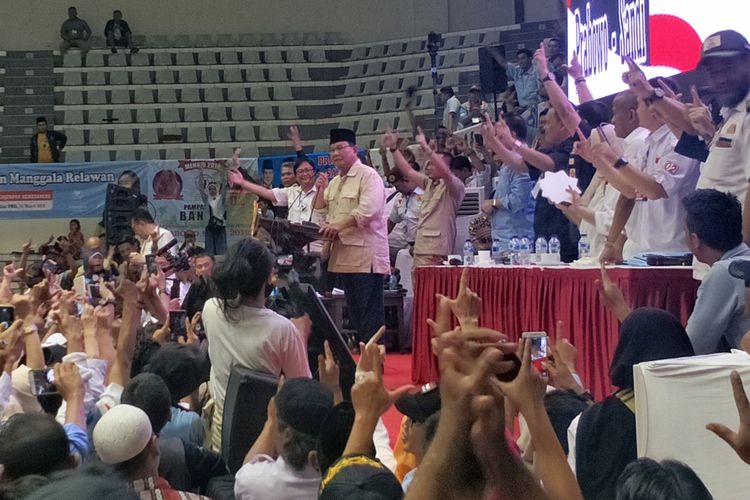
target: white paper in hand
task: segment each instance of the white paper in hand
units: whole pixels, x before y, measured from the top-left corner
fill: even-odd
[[[552,173],[547,172],[539,182],[542,191],[542,195],[553,203],[572,203],[572,196],[569,190],[571,188],[580,195],[581,192],[577,186],[577,179],[570,176],[563,170]]]

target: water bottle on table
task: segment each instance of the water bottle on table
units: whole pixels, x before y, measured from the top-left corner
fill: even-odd
[[[389,278],[388,287],[389,290],[394,291],[398,290],[398,277],[395,271],[390,276]]]
[[[537,264],[541,264],[542,260],[542,255],[547,254],[549,250],[548,246],[548,242],[546,238],[540,235],[535,242],[535,260]]]
[[[579,259],[590,258],[591,254],[590,247],[590,243],[586,234],[581,234],[579,239],[578,246]]]
[[[494,239],[492,243],[491,252],[491,257],[495,265],[502,265],[501,245],[499,239]]]
[[[520,264],[526,266],[531,265],[531,245],[529,239],[524,235],[519,242],[519,256]]]
[[[520,265],[520,242],[517,236],[513,236],[509,242],[510,265]]]
[[[463,264],[466,266],[470,266],[474,264],[474,247],[470,240],[466,238],[463,248]]]
[[[560,249],[561,245],[559,240],[556,235],[552,235],[549,241],[549,253],[552,254],[552,263],[557,264],[561,262],[560,257]]]

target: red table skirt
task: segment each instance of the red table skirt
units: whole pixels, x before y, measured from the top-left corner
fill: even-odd
[[[501,331],[515,341],[523,331],[544,331],[554,335],[557,319],[565,322],[565,335],[578,350],[577,371],[595,398],[599,399],[612,392],[608,374],[610,362],[619,338],[619,323],[614,314],[606,310],[599,297],[595,282],[601,275],[598,269],[496,267],[498,268],[469,268],[468,286],[482,298],[483,310],[480,325]],[[674,314],[684,325],[692,311],[699,282],[693,279],[691,268],[622,268],[610,268],[609,275],[622,290],[627,301],[634,307],[651,306],[664,309]],[[438,379],[438,363],[431,351],[429,329],[426,320],[436,316],[436,292],[451,297],[456,295],[463,267],[422,267],[416,269],[414,281],[412,381],[419,385]]]

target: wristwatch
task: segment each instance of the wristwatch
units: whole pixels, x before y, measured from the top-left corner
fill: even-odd
[[[655,102],[655,101],[663,99],[665,96],[665,92],[660,88],[655,88],[653,91],[652,95],[644,99],[644,102],[649,106]]]
[[[620,158],[614,162],[613,166],[615,169],[619,169],[628,163],[625,159],[621,158]]]
[[[550,72],[548,72],[546,76],[542,79],[542,82],[550,81],[554,81],[554,73]]]

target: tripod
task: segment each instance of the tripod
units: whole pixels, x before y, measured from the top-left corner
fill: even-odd
[[[442,34],[431,32],[428,34],[427,45],[427,49],[430,56],[431,66],[431,72],[434,106],[434,133],[437,137],[437,132],[441,121],[439,112],[438,91],[438,81],[437,58],[438,51],[443,42]]]

